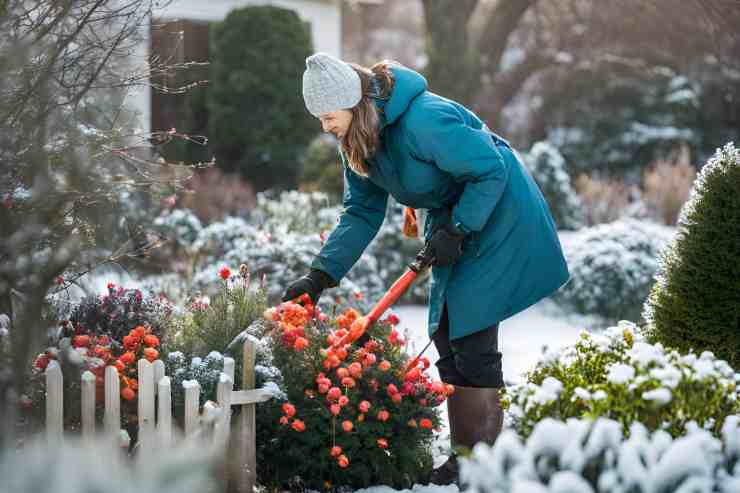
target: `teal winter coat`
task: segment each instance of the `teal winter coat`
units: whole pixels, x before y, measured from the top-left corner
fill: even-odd
[[[443,306],[447,302],[450,339],[456,339],[484,329],[521,311],[557,290],[569,279],[569,273],[549,208],[539,189],[508,143],[488,129],[476,115],[458,103],[428,91],[425,77],[405,67],[392,67],[396,82],[389,99],[375,101],[381,111],[380,143],[375,155],[369,161],[369,178],[361,177],[344,164],[344,210],[337,225],[312,264],[312,268],[323,270],[338,281],[344,277],[376,234],[384,220],[388,193],[403,205],[429,210],[423,229],[427,240],[435,228],[449,220],[468,235],[463,240],[463,256],[452,266],[432,269],[428,331],[430,335],[437,329]]]

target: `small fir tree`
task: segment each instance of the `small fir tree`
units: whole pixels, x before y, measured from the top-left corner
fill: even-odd
[[[679,230],[673,242],[662,254],[661,265],[655,284],[645,306],[645,316],[652,336],[667,345],[684,350],[692,348],[696,351],[710,350],[736,367],[740,362],[740,260],[740,151],[731,143],[718,150],[701,171],[679,218]]]

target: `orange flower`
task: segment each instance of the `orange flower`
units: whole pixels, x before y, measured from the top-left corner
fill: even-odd
[[[228,280],[230,278],[231,274],[229,267],[225,267],[225,266],[220,269],[218,273],[220,277],[224,280]]]
[[[144,336],[143,340],[145,345],[151,347],[155,347],[159,346],[160,342],[157,336],[151,334]]]
[[[384,372],[390,369],[391,367],[391,365],[389,361],[387,360],[382,360],[378,366],[379,369]]]
[[[415,419],[409,419],[409,421],[407,423],[408,426],[414,428],[418,427],[417,426],[417,423]]]
[[[330,411],[332,415],[336,416],[337,415],[341,412],[341,406],[338,404],[332,404],[330,407]]]
[[[45,355],[41,355],[36,358],[35,362],[35,366],[41,370],[45,370],[48,365],[49,361],[49,358]]]
[[[309,346],[309,344],[308,340],[303,337],[298,337],[295,341],[294,345],[294,349],[297,351],[301,351]]]
[[[338,457],[338,464],[341,468],[345,468],[348,467],[349,463],[349,461],[347,457],[343,454]]]
[[[350,374],[348,369],[343,367],[341,367],[336,370],[336,372],[338,377],[343,378],[350,376],[348,375]]]
[[[349,420],[346,420],[342,422],[342,427],[345,432],[349,432],[352,431],[353,427],[353,423]]]
[[[342,394],[341,389],[338,387],[333,387],[329,389],[328,394],[328,398],[333,400],[337,400]]]
[[[360,422],[364,422],[365,418],[365,415],[363,414],[359,414],[357,417],[357,421]]]
[[[130,378],[129,380],[128,378],[128,386],[134,390],[134,391],[138,390],[138,380],[134,378]]]
[[[287,402],[282,405],[282,409],[285,414],[289,417],[293,417],[295,415],[296,411],[295,406]]]
[[[369,401],[365,400],[364,399],[361,403],[360,401],[359,407],[360,411],[364,413],[368,412],[371,406],[371,404]]]
[[[396,393],[391,396],[392,401],[396,404],[399,404],[402,400],[402,396],[400,393]]]
[[[454,386],[450,384],[445,384],[445,394],[448,396],[453,394],[455,390]]]
[[[346,359],[348,355],[348,351],[343,347],[342,347],[338,349],[336,353],[337,357],[341,360],[345,360]]]
[[[431,420],[427,418],[424,418],[419,421],[419,425],[423,428],[426,429],[431,429],[433,425],[432,421]]]
[[[128,351],[121,355],[119,359],[124,365],[128,365],[132,364],[135,360],[136,357],[134,353],[130,351]]]
[[[129,335],[123,337],[123,344],[126,350],[135,350],[137,349],[139,344],[139,340],[135,335],[129,334]]]
[[[341,382],[343,386],[350,388],[356,387],[355,386],[356,382],[355,381],[352,377],[344,377]]]
[[[398,389],[395,384],[391,383],[392,384],[388,384],[387,389],[387,393],[392,396],[393,395],[398,393]]]
[[[90,337],[87,335],[79,335],[74,337],[73,342],[73,346],[77,348],[80,347],[88,347],[90,344]]]
[[[386,410],[381,410],[380,412],[379,410],[377,417],[379,420],[384,422],[388,420],[390,416],[390,413]]]
[[[279,420],[280,424],[282,425],[286,425],[290,422],[289,421],[287,416],[282,416]]]
[[[357,379],[361,378],[362,374],[362,368],[361,364],[357,362],[354,362],[350,364],[349,368],[349,372],[351,376]]]
[[[388,448],[388,444],[387,440],[383,438],[378,438],[377,441],[378,446],[383,449],[387,449]]]
[[[141,339],[147,334],[147,330],[145,326],[139,325],[133,330],[134,335],[140,339]]]
[[[338,446],[334,445],[330,450],[330,452],[331,456],[335,457],[339,456],[342,452],[342,448]]]
[[[152,362],[158,359],[159,354],[157,350],[153,348],[145,348],[144,351],[144,357],[150,362]]]
[[[136,396],[135,391],[129,387],[126,387],[121,390],[121,397],[126,400],[129,401],[133,400]]]
[[[319,393],[323,394],[328,392],[330,387],[328,386],[330,385],[320,384],[318,387],[318,389]]]
[[[343,395],[339,398],[338,403],[340,406],[344,406],[348,404],[349,400],[349,399],[347,396]]]
[[[366,367],[373,365],[376,361],[376,357],[375,354],[369,353],[367,354],[366,354],[362,361],[362,365]]]
[[[125,363],[124,363],[119,359],[118,361],[117,359],[114,365],[119,373],[123,372],[124,371],[126,367]]]
[[[292,427],[295,431],[301,432],[305,431],[305,423],[298,419],[294,419],[291,425]]]

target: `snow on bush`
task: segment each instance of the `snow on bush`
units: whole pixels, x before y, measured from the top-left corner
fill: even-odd
[[[526,382],[508,389],[504,402],[508,409],[508,420],[522,436],[529,436],[538,422],[548,417],[563,419],[582,416],[605,417],[620,422],[625,433],[633,421],[640,421],[650,430],[662,429],[673,436],[680,436],[692,422],[718,435],[726,417],[740,412],[740,404],[736,385],[740,376],[723,360],[716,359],[711,352],[680,354],[674,350],[667,350],[661,344],[649,345],[631,322],[621,321],[618,326],[608,328],[604,334],[590,334],[584,331],[577,343],[558,352],[546,352],[528,377]]]
[[[167,214],[156,218],[154,222],[154,226],[163,233],[167,235],[181,245],[191,245],[197,238],[202,229],[202,224],[195,214],[189,209],[174,209]]]
[[[737,462],[740,457],[740,418],[732,416],[725,421],[720,439],[697,427],[693,427],[686,436],[675,439],[661,429],[651,433],[639,422],[631,423],[629,438],[623,438],[621,423],[601,417],[594,421],[583,419],[569,419],[565,422],[547,418],[538,423],[530,436],[524,442],[511,430],[504,431],[492,448],[482,442],[474,447],[471,458],[461,460],[461,480],[470,487],[468,491],[484,493],[509,492],[552,493],[613,493],[740,492],[740,469]]]
[[[306,193],[293,191],[282,193],[274,198],[268,193],[258,194],[258,206],[249,219],[227,217],[203,228],[195,227],[197,219],[188,210],[177,210],[158,220],[162,229],[166,226],[175,233],[170,235],[188,251],[194,253],[191,286],[193,290],[207,293],[217,272],[224,264],[231,267],[246,263],[253,275],[259,278],[266,277],[269,298],[273,303],[280,298],[286,286],[308,272],[312,261],[341,215],[341,208],[327,206],[327,195],[317,192]],[[351,301],[357,308],[365,310],[382,295],[401,274],[423,245],[421,241],[404,238],[402,234],[402,207],[394,202],[389,208],[388,216],[377,236],[337,288],[326,291],[322,306],[338,297],[344,301]],[[416,282],[405,299],[421,302],[427,298],[426,282]],[[155,279],[149,279],[146,285],[166,287],[165,292],[181,293],[183,289],[174,289],[171,277],[159,282]]]
[[[580,228],[583,224],[584,220],[581,210],[581,204],[579,198],[571,184],[571,180],[566,168],[565,160],[556,147],[546,141],[541,141],[536,143],[524,157],[524,161],[547,201],[554,219],[559,229],[572,230]]]
[[[566,254],[571,277],[570,281],[553,296],[557,302],[580,313],[599,315],[606,318],[624,317],[638,320],[644,301],[649,294],[658,265],[659,253],[670,240],[675,230],[658,224],[630,219],[625,219],[581,230],[575,235]]]

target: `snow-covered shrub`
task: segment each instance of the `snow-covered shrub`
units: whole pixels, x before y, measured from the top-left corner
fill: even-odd
[[[185,388],[189,382],[197,382],[200,387],[200,404],[201,408],[207,400],[216,401],[219,379],[224,367],[224,357],[219,351],[212,351],[205,357],[187,357],[183,352],[173,351],[168,354],[165,360],[166,375],[170,376],[172,397],[172,404],[174,408],[174,415],[178,417],[184,416],[184,408]]]
[[[638,319],[644,302],[650,291],[658,264],[658,255],[674,233],[673,229],[653,223],[626,219],[581,230],[573,239],[572,246],[566,253],[571,280],[553,296],[557,302],[580,313],[599,315],[606,318],[619,318]]]
[[[198,436],[163,451],[156,434],[149,441],[155,448],[156,453],[150,453],[139,460],[134,460],[119,451],[115,445],[103,440],[87,443],[69,436],[60,444],[53,446],[42,436],[19,447],[10,447],[0,453],[0,489],[3,493],[53,491],[57,493],[93,493],[107,491],[122,493],[176,493],[213,491],[214,487],[220,483],[216,465],[217,451]]]
[[[567,171],[565,160],[556,147],[544,140],[536,143],[524,157],[524,161],[548,203],[550,210],[559,229],[572,230],[580,228],[584,221],[581,202],[572,185],[570,177]]]
[[[191,245],[197,238],[203,228],[201,222],[191,210],[187,209],[173,209],[168,214],[157,217],[154,221],[154,226],[169,238],[174,241],[179,245],[187,247]]]
[[[648,322],[652,336],[666,344],[684,350],[691,347],[710,350],[736,365],[740,364],[740,252],[740,150],[729,143],[717,153],[702,169],[692,190],[691,195],[681,212],[677,235],[660,259],[660,270],[655,284],[645,307],[645,317]]]
[[[528,436],[539,421],[547,417],[562,419],[587,416],[603,416],[621,423],[625,432],[633,421],[639,421],[651,430],[661,429],[674,436],[680,436],[691,422],[714,433],[718,434],[726,417],[740,412],[740,405],[736,385],[740,376],[723,360],[716,359],[712,353],[705,352],[698,356],[693,353],[683,354],[647,343],[632,323],[624,321],[617,326],[607,329],[605,334],[590,334],[584,331],[577,343],[558,352],[547,352],[528,377],[527,382],[508,389],[506,399],[511,423],[522,436]]]
[[[538,423],[533,432],[524,442],[511,430],[504,431],[492,448],[483,443],[476,445],[470,458],[461,460],[461,480],[469,486],[468,491],[483,493],[596,493],[667,493],[712,492],[727,493],[740,491],[740,471],[737,466],[740,455],[740,436],[739,417],[733,416],[726,419],[720,439],[694,426],[686,436],[674,439],[662,429],[651,433],[641,424],[635,421],[630,427],[629,438],[623,438],[621,423],[602,418],[593,421],[586,419],[570,419],[564,422],[548,418]]]
[[[329,198],[327,194],[320,192],[283,191],[277,195],[269,191],[257,194],[257,207],[254,211],[256,223],[272,233],[282,231],[309,234],[317,234],[326,229],[331,229],[336,223],[340,211],[340,207],[329,207]]]

